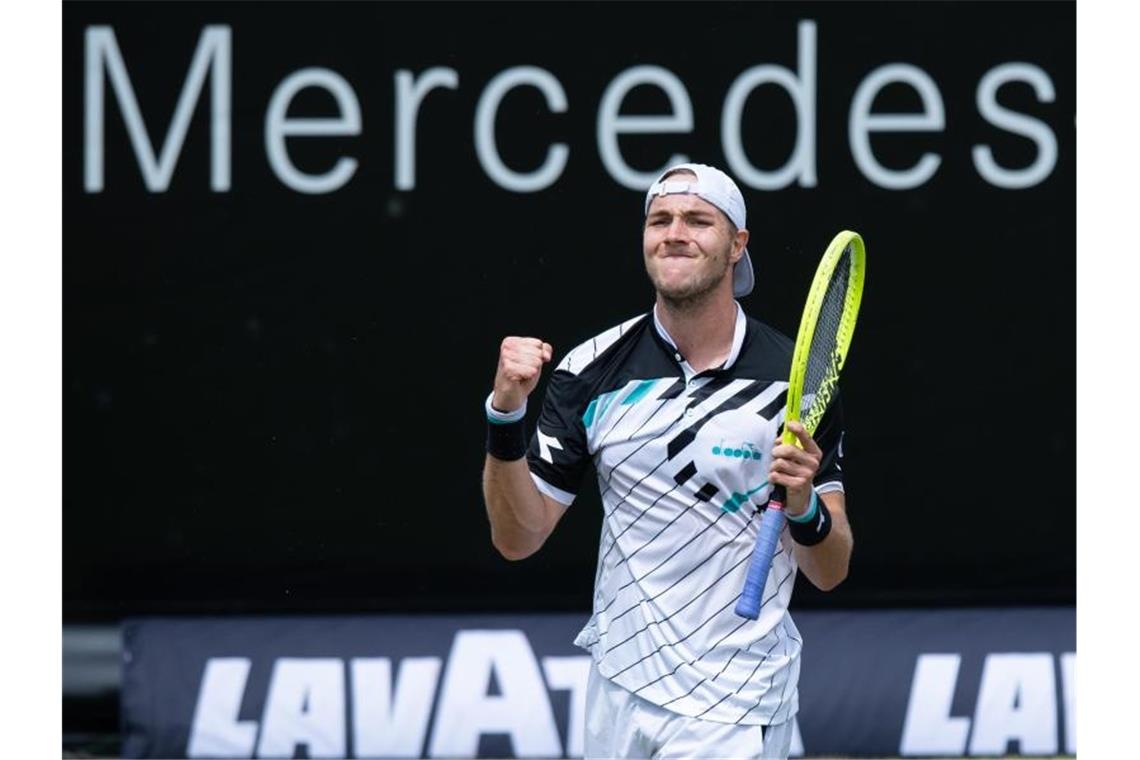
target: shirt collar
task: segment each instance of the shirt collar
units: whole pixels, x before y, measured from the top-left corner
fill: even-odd
[[[725,370],[731,368],[739,356],[744,340],[747,322],[743,309],[738,302],[734,301],[736,308],[736,318],[732,343],[729,355],[725,361],[719,368]],[[685,370],[686,376],[697,374],[681,355],[674,340],[669,334],[658,317],[657,308],[655,303],[652,311],[655,328],[658,334],[674,351],[674,358],[680,362]]]

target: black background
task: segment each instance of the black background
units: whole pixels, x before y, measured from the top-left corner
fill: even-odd
[[[502,560],[491,547],[480,489],[486,397],[503,335],[536,335],[553,343],[556,355],[653,303],[640,258],[641,195],[614,182],[599,159],[595,130],[599,101],[609,81],[634,64],[662,65],[683,80],[695,110],[692,133],[621,137],[624,160],[639,171],[658,169],[675,152],[728,169],[719,136],[723,98],[739,73],[764,62],[797,69],[797,22],[817,22],[816,187],[745,191],[759,287],[742,302],[747,311],[792,335],[817,258],[839,229],[859,230],[869,249],[864,307],[844,375],[848,503],[856,541],[849,580],[825,598],[801,581],[796,605],[1005,604],[1075,602],[1075,3],[589,3],[531,4],[266,3],[144,4],[64,3],[64,621],[108,620],[139,613],[588,609],[600,518],[595,487],[583,493],[540,553],[518,564]],[[167,192],[146,190],[110,83],[105,84],[105,190],[88,194],[83,183],[84,29],[112,25],[153,143],[162,144],[203,26],[232,26],[232,187],[211,192],[208,80]],[[860,173],[849,148],[847,126],[854,90],[874,68],[897,61],[919,66],[937,82],[947,112],[944,131],[872,137],[881,164],[903,170],[931,151],[943,161],[933,179],[907,192],[881,189]],[[289,138],[288,150],[299,169],[321,174],[344,154],[360,162],[353,179],[329,195],[301,195],[278,180],[265,157],[265,112],[275,87],[290,73],[310,65],[332,69],[352,84],[364,122],[358,137]],[[1028,83],[1002,87],[999,103],[1046,123],[1058,140],[1058,164],[1042,183],[1020,191],[994,188],[973,167],[971,148],[986,143],[1004,167],[1025,168],[1037,156],[1033,142],[986,123],[974,103],[978,82],[993,66],[1032,62],[1053,80],[1055,102],[1039,102]],[[494,74],[520,64],[549,70],[565,88],[569,110],[552,114],[536,88],[518,88],[505,97],[496,126],[502,158],[518,172],[537,169],[552,141],[570,145],[569,163],[554,186],[532,195],[507,192],[485,175],[474,152],[473,127],[477,98]],[[394,182],[394,73],[456,68],[459,89],[432,91],[419,111],[416,189],[399,193]],[[743,115],[744,143],[754,166],[781,167],[795,144],[795,110],[784,91],[768,85],[753,92]],[[312,88],[296,97],[289,116],[336,116],[332,96]],[[899,84],[882,90],[874,112],[918,111],[917,93]],[[634,89],[621,113],[668,113],[662,91]]]

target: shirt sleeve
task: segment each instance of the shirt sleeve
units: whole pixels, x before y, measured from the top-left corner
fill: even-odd
[[[556,370],[552,375],[547,387],[539,419],[528,448],[527,459],[532,478],[541,492],[565,505],[571,504],[578,494],[591,461],[582,416],[588,404],[587,392],[577,376],[564,370]]]
[[[843,455],[843,440],[845,432],[841,399],[838,394],[825,413],[813,437],[823,453],[822,459],[814,481],[815,488],[818,493],[826,493],[830,491],[844,491],[844,483],[842,467]]]

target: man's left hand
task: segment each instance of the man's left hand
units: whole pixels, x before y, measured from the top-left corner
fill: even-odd
[[[774,485],[783,485],[788,493],[784,512],[789,516],[797,516],[807,512],[814,480],[822,458],[822,452],[812,437],[799,422],[794,421],[787,424],[787,429],[795,435],[802,447],[791,444],[784,444],[780,438],[773,450],[773,458],[769,473],[769,482]]]

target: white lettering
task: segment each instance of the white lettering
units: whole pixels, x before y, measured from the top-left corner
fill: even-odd
[[[458,86],[458,74],[455,69],[444,67],[435,67],[424,71],[417,81],[409,70],[400,70],[395,73],[396,96],[396,143],[395,168],[396,172],[395,187],[400,190],[412,190],[416,186],[416,129],[420,103],[431,89],[442,87],[455,90]]]
[[[903,755],[960,755],[964,753],[969,729],[969,719],[950,715],[952,701],[961,659],[958,654],[923,654],[918,657],[911,687],[899,753]]]
[[[210,187],[214,193],[231,189],[232,75],[232,28],[227,25],[203,25],[165,135],[150,134],[112,26],[95,25],[85,28],[83,189],[90,194],[105,191],[106,81],[110,82],[147,191],[167,192],[195,112],[209,77]],[[817,186],[817,133],[818,27],[814,20],[798,21],[796,67],[766,64],[746,68],[730,83],[722,104],[720,135],[727,168],[746,186],[762,190]],[[871,148],[873,133],[936,133],[945,130],[945,105],[937,84],[926,71],[910,63],[894,62],[873,69],[857,87],[849,109],[848,136],[854,163],[872,183],[894,191],[920,187],[935,175],[944,159],[935,151],[922,152],[908,168],[887,168]],[[299,169],[289,155],[286,140],[291,137],[354,137],[362,134],[362,111],[355,91],[343,76],[327,68],[304,68],[286,77],[273,91],[264,119],[264,143],[270,168],[287,187],[305,194],[333,193],[351,181],[360,165],[356,156],[340,155],[329,170],[315,175]],[[640,171],[630,166],[621,152],[621,136],[693,133],[694,110],[686,85],[674,72],[657,65],[637,65],[621,71],[605,88],[598,107],[595,133],[600,160],[610,176],[622,187],[642,191],[668,166],[690,160],[678,151],[652,170]],[[1056,102],[1054,82],[1042,67],[1024,61],[994,65],[978,82],[974,99],[980,116],[996,129],[1031,141],[1036,151],[1028,166],[1012,167],[999,163],[993,145],[977,142],[970,150],[975,169],[987,183],[1005,189],[1028,189],[1049,179],[1058,162],[1058,136],[1048,122],[999,104],[998,93],[1009,84],[1030,85],[1039,104]],[[515,193],[535,193],[553,186],[566,170],[571,144],[551,141],[540,166],[521,172],[506,165],[496,138],[496,121],[503,99],[516,87],[531,86],[540,90],[551,113],[567,113],[568,101],[564,87],[551,71],[532,65],[510,67],[494,76],[480,94],[474,117],[475,153],[485,173],[500,187]],[[418,116],[427,97],[436,89],[458,90],[458,69],[438,65],[417,73],[410,69],[394,70],[394,187],[400,191],[413,191],[417,184]],[[750,160],[743,119],[750,97],[765,84],[781,88],[791,99],[796,118],[794,147],[779,168],[761,168]],[[327,118],[289,118],[288,111],[299,90],[320,87],[334,97],[338,113]],[[917,112],[877,113],[872,109],[883,89],[904,84],[916,92],[922,104]],[[639,87],[655,87],[669,99],[659,113],[622,115],[622,107],[631,91]]]
[[[257,731],[256,721],[238,721],[241,702],[251,665],[249,658],[212,658],[207,661],[192,721],[187,748],[187,757],[243,758],[252,757]]]
[[[590,656],[570,656],[568,657],[544,657],[542,663],[547,682],[551,689],[570,691],[566,755],[573,758],[584,756],[585,710],[586,694],[591,662]]]
[[[815,160],[816,29],[816,24],[811,21],[802,21],[798,28],[799,39],[798,76],[787,68],[768,64],[753,67],[740,74],[730,87],[723,107],[721,130],[726,159],[732,170],[742,181],[751,187],[764,190],[777,190],[789,186],[794,179],[803,187],[816,187]],[[762,171],[751,164],[744,148],[741,134],[743,109],[749,95],[757,86],[768,83],[781,87],[791,96],[797,115],[797,133],[795,147],[792,155],[783,167],[773,172]]]
[[[230,189],[230,133],[231,27],[223,25],[211,25],[203,28],[168,131],[164,139],[160,156],[156,158],[114,31],[110,26],[90,26],[85,31],[85,152],[84,183],[86,192],[97,193],[104,189],[104,102],[103,71],[105,67],[116,96],[147,189],[155,193],[167,190],[185,138],[194,109],[208,72],[211,78],[211,189],[217,193]]]
[[[433,757],[475,756],[481,733],[509,733],[513,755],[557,757],[563,752],[544,683],[532,650],[523,632],[516,630],[458,631],[454,640],[444,677],[429,753]],[[492,674],[497,678],[501,694],[492,696],[486,693]]]
[[[333,192],[346,184],[356,171],[357,163],[355,158],[341,157],[331,170],[321,175],[310,175],[302,172],[293,165],[286,148],[285,139],[291,136],[355,136],[361,133],[361,114],[357,97],[348,82],[336,72],[322,68],[307,68],[296,71],[280,83],[272,95],[265,119],[265,146],[270,165],[278,178],[293,190],[304,193],[316,194]],[[287,112],[291,101],[299,91],[308,87],[320,87],[333,94],[341,115],[336,118],[287,118]]]
[[[293,757],[298,745],[305,744],[308,757],[344,758],[346,754],[344,667],[342,660],[333,658],[281,658],[276,661],[268,689],[257,752],[260,757]]]
[[[597,141],[602,162],[609,173],[618,183],[629,189],[645,191],[662,171],[672,165],[690,161],[684,154],[675,154],[657,169],[647,172],[639,172],[628,166],[621,154],[618,142],[618,134],[644,134],[687,133],[693,130],[693,109],[687,90],[679,78],[669,70],[658,66],[640,65],[625,70],[608,85],[600,102],[597,125]],[[672,113],[664,115],[619,116],[622,102],[630,90],[641,85],[653,85],[663,90],[669,99]]]
[[[1012,170],[1004,168],[997,163],[989,145],[975,145],[972,152],[974,164],[980,175],[993,185],[1007,189],[1022,189],[1038,184],[1049,176],[1056,164],[1057,156],[1057,142],[1053,131],[1041,121],[1007,109],[997,104],[996,93],[1004,84],[1017,81],[1030,83],[1039,101],[1052,103],[1055,98],[1053,83],[1047,74],[1039,67],[1026,63],[1006,63],[993,68],[983,76],[977,88],[976,101],[979,112],[988,122],[1005,130],[1031,139],[1037,145],[1037,155],[1033,163],[1024,169]]]
[[[355,757],[421,757],[441,665],[440,659],[435,657],[404,658],[400,663],[398,679],[394,689],[392,682],[391,663],[388,658],[356,658],[351,661],[351,687],[353,710],[353,747]]]
[[[1076,709],[1075,704],[1076,696],[1075,663],[1076,657],[1075,653],[1066,653],[1061,655],[1060,662],[1064,716],[1065,744],[1065,754],[1076,755]]]
[[[475,124],[475,139],[477,155],[484,170],[495,182],[505,189],[520,193],[538,192],[557,181],[565,167],[570,149],[565,143],[555,143],[549,147],[545,161],[540,168],[530,173],[518,173],[507,167],[499,154],[495,136],[495,122],[499,106],[506,93],[517,86],[528,85],[538,88],[545,97],[547,105],[553,113],[564,113],[568,108],[566,95],[559,81],[546,70],[533,66],[518,66],[500,72],[488,83],[477,104]]]
[[[1054,755],[1057,751],[1057,721],[1053,656],[1048,653],[1004,653],[987,655],[984,664],[970,745],[970,755],[1004,755],[1011,740],[1019,741],[1019,755]]]
[[[894,190],[911,189],[924,183],[934,174],[941,162],[941,157],[928,152],[910,169],[898,171],[885,168],[876,159],[870,145],[869,134],[873,132],[926,131],[942,131],[945,121],[943,102],[937,86],[926,72],[910,64],[896,63],[883,66],[875,70],[859,85],[852,103],[849,121],[849,142],[855,161],[866,177],[879,186]],[[923,104],[923,112],[916,114],[870,114],[873,102],[883,87],[895,83],[908,84],[918,92]]]

